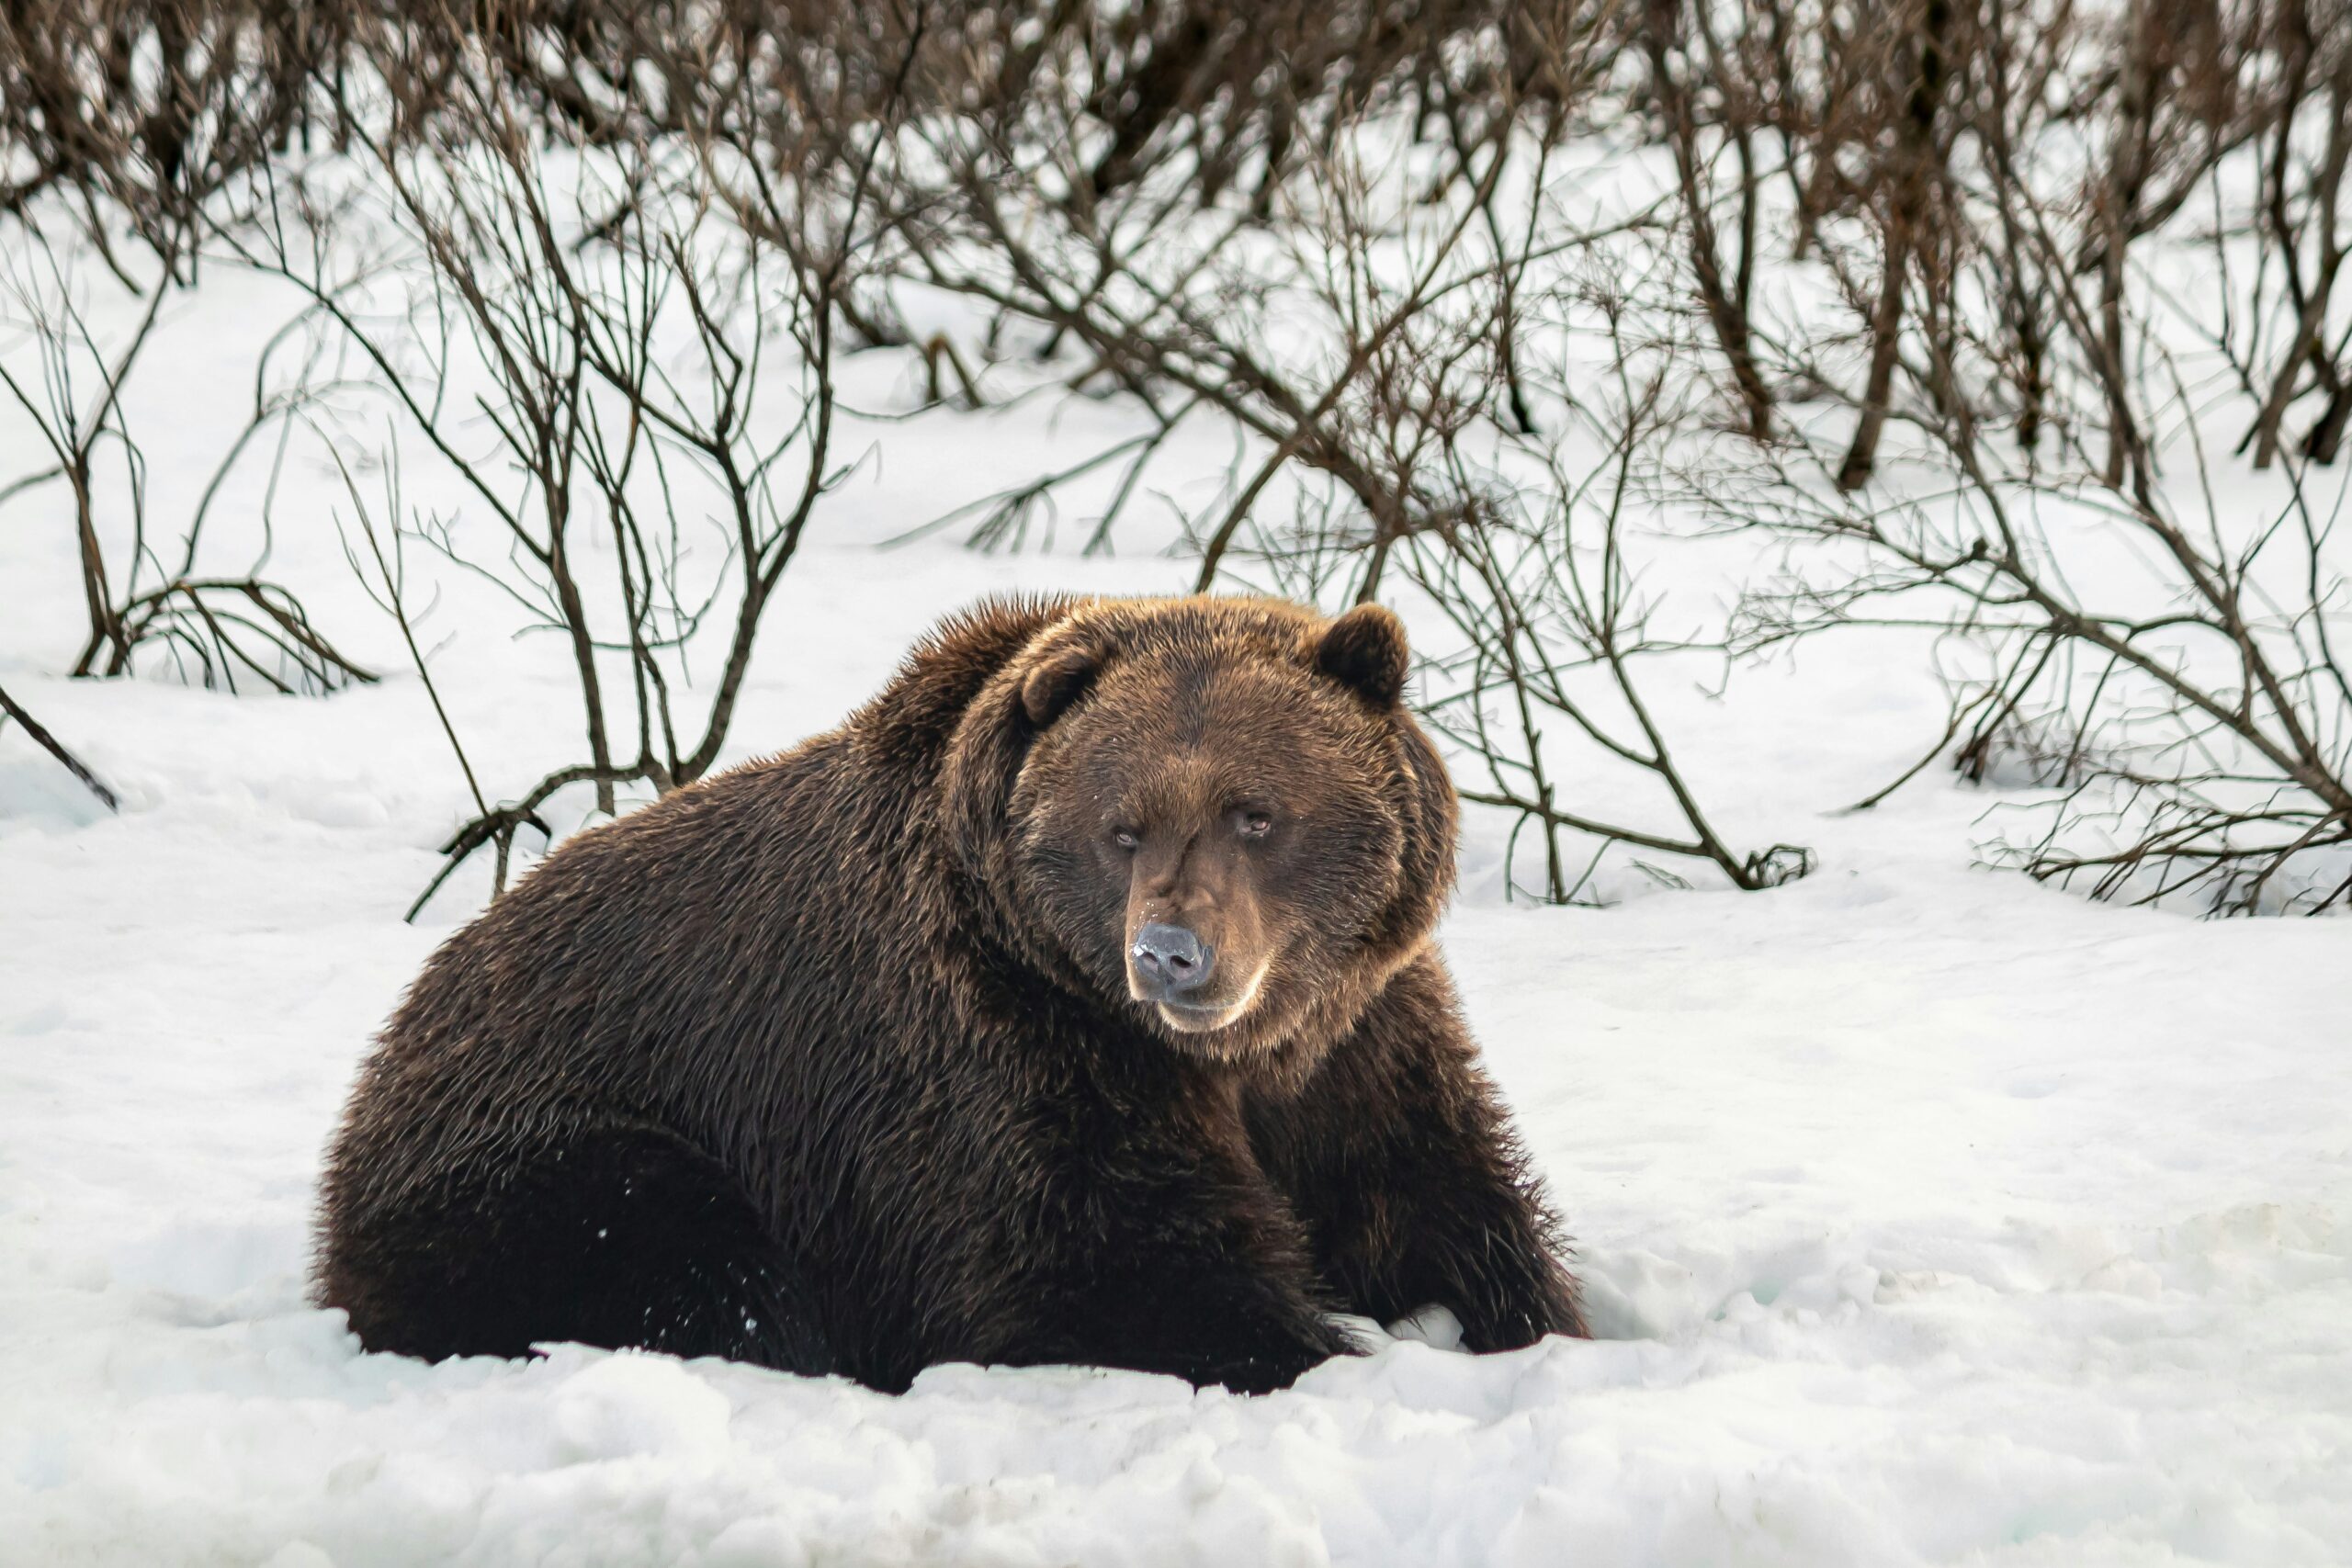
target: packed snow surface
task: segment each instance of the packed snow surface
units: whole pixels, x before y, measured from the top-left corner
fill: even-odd
[[[314,615],[389,676],[327,700],[212,694],[165,680],[66,682],[80,609],[62,513],[19,500],[0,539],[0,678],[124,795],[109,816],[12,728],[0,734],[0,1563],[470,1563],[1502,1564],[2319,1563],[2352,1561],[2352,929],[2342,919],[2229,922],[2099,906],[1974,863],[2002,796],[1926,773],[1872,813],[1838,817],[1932,740],[1941,712],[1920,661],[1829,643],[1715,701],[1695,689],[1662,697],[1736,840],[1810,844],[1820,872],[1767,895],[1658,890],[1620,866],[1605,908],[1534,909],[1501,896],[1502,823],[1474,819],[1446,942],[1474,1025],[1572,1230],[1597,1337],[1479,1359],[1402,1340],[1254,1400],[1124,1371],[940,1367],[900,1397],[731,1365],[559,1348],[530,1364],[368,1356],[305,1292],[307,1235],[322,1149],[371,1035],[431,948],[487,897],[487,868],[466,871],[410,926],[400,919],[468,801],[424,693],[325,540],[282,537],[271,570],[304,583]],[[924,624],[989,590],[1178,590],[1193,566],[1125,543],[1119,559],[968,554],[951,531],[887,554],[875,541],[1020,472],[1069,428],[1027,414],[925,417],[830,502],[767,624],[729,755],[753,756],[827,727],[879,684]],[[552,643],[477,627],[459,578],[427,633],[454,722],[497,792],[575,757],[578,715]],[[158,421],[156,468],[204,473]],[[325,510],[337,492],[313,470],[286,479]]]

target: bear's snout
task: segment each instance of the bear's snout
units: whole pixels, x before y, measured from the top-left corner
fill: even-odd
[[[1165,922],[1153,922],[1142,926],[1130,948],[1130,968],[1139,1000],[1182,1006],[1193,1004],[1215,968],[1215,949],[1184,926]]]

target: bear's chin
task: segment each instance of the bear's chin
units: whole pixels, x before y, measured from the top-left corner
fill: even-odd
[[[1180,1035],[1198,1037],[1216,1034],[1241,1021],[1255,1010],[1270,965],[1261,964],[1238,997],[1219,1007],[1190,1007],[1146,999],[1131,991],[1134,999],[1151,1010],[1166,1028]]]
[[[1183,1035],[1204,1035],[1216,1032],[1240,1020],[1248,1010],[1246,1003],[1217,1009],[1180,1008],[1165,1003],[1156,1003],[1153,1008],[1165,1026]]]

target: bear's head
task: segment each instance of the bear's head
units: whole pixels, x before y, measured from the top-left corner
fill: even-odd
[[[1278,1077],[1305,1072],[1428,940],[1452,883],[1457,806],[1441,761],[1400,701],[1409,659],[1402,626],[1383,607],[1362,605],[1334,619],[1272,601],[1200,598],[1076,602],[1051,612],[967,707],[949,748],[944,784],[957,855],[1028,964],[1182,1052]]]

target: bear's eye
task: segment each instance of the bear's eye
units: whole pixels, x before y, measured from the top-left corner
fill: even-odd
[[[1131,829],[1120,828],[1114,829],[1112,836],[1115,844],[1124,851],[1133,852],[1139,846],[1140,833]]]
[[[1240,836],[1246,839],[1262,839],[1269,833],[1273,824],[1270,815],[1262,811],[1246,810],[1238,815],[1237,829]]]

